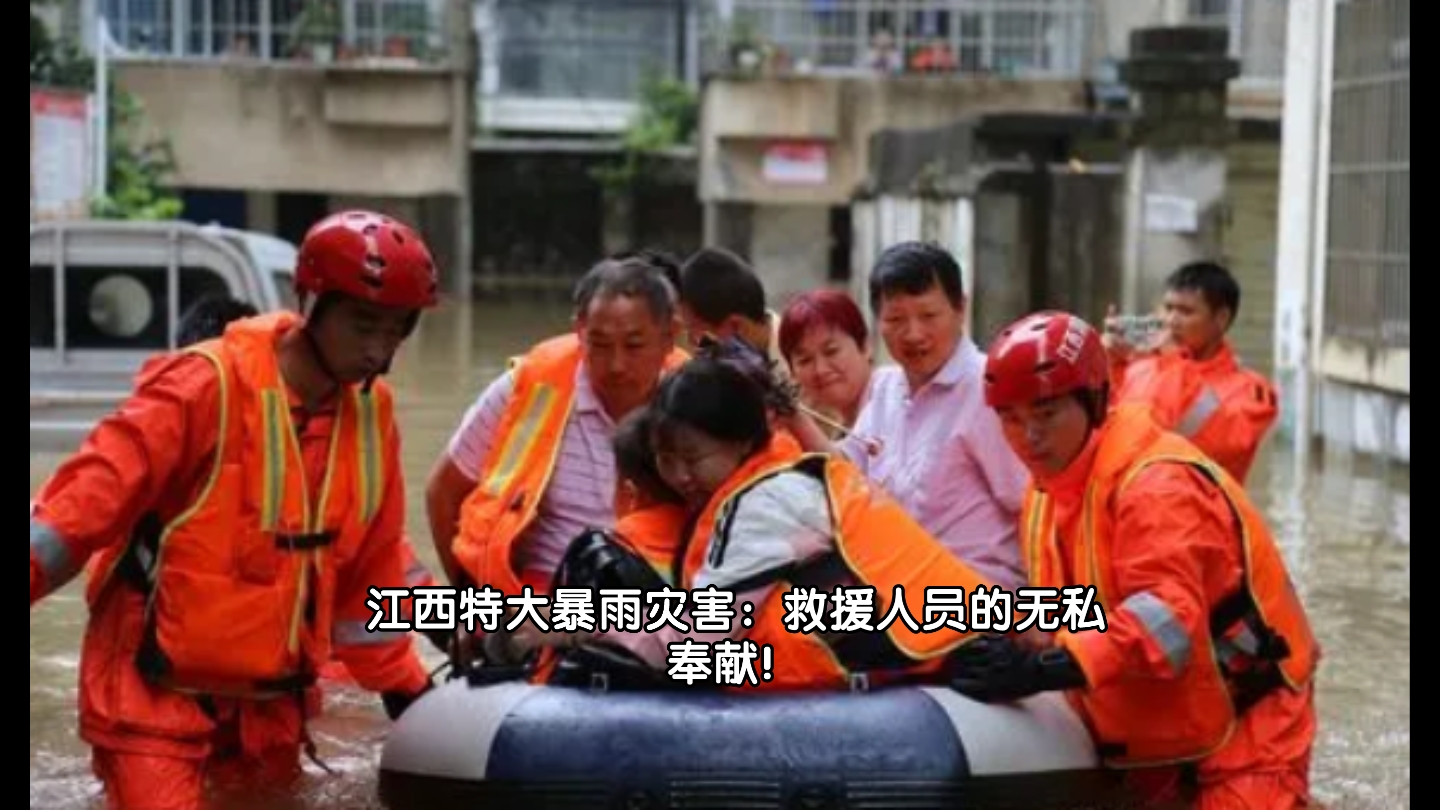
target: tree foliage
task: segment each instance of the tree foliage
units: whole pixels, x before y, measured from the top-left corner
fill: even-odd
[[[608,190],[613,192],[629,190],[644,179],[646,167],[653,156],[671,148],[691,143],[699,124],[699,104],[695,91],[683,81],[651,74],[641,84],[638,115],[622,136],[623,153],[616,161],[596,167],[593,175]]]
[[[147,137],[143,109],[138,99],[115,86],[112,79],[109,89],[109,114],[107,132],[107,195],[94,201],[91,214],[99,218],[148,220],[176,218],[183,212],[183,203],[167,181],[175,169],[172,149],[167,139]],[[30,11],[31,33],[30,80],[32,86],[94,91],[95,74],[93,60],[70,38],[53,36],[36,11],[37,3],[32,0]]]

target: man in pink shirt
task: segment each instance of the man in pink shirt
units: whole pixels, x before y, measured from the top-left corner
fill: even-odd
[[[586,528],[610,528],[615,522],[616,485],[612,439],[618,421],[650,400],[664,367],[675,362],[676,293],[657,261],[641,255],[601,263],[576,287],[575,334],[544,342],[519,361],[570,402],[567,417],[564,406],[544,410],[548,417],[563,420],[551,473],[542,488],[534,517],[514,538],[466,537],[468,543],[513,542],[516,577],[543,592],[571,541]],[[454,553],[463,504],[482,480],[488,482],[506,466],[514,466],[523,477],[550,451],[539,438],[549,431],[520,411],[507,421],[507,411],[530,408],[537,398],[530,392],[516,396],[519,368],[513,368],[490,385],[465,416],[431,475],[426,503],[437,552],[452,582],[461,583],[461,567]],[[497,450],[508,446],[519,447],[525,458]],[[506,421],[515,426],[509,435],[500,435]],[[536,439],[518,435],[529,429]]]
[[[898,365],[876,369],[869,399],[851,434],[837,447],[874,481],[898,499],[915,520],[965,562],[999,586],[1012,590],[1024,584],[1024,572],[1017,536],[1017,521],[1028,474],[1005,440],[997,417],[983,402],[983,375],[986,357],[964,333],[965,302],[959,265],[948,252],[931,244],[908,242],[889,247],[879,258],[871,274],[870,295],[882,339]]]

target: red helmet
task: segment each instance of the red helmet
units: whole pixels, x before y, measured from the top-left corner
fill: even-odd
[[[1079,391],[1098,391],[1104,389],[1109,381],[1107,357],[1098,333],[1084,320],[1065,312],[1047,311],[1026,316],[1002,330],[988,354],[984,380],[986,403],[993,408],[1033,402]]]
[[[295,285],[298,294],[319,296],[325,293],[339,293],[388,307],[419,310],[437,305],[437,273],[431,254],[421,237],[410,227],[390,217],[367,211],[346,211],[326,217],[311,228],[299,249]]]

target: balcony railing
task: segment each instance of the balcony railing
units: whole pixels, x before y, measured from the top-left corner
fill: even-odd
[[[430,63],[445,60],[447,48],[443,25],[446,0],[96,0],[96,8],[106,17],[112,38],[125,53],[144,57],[288,60],[323,62],[378,60],[400,63]]]
[[[722,72],[914,73],[987,74],[1012,77],[1073,78],[1083,75],[1092,3],[1088,0],[719,0],[707,3],[706,70]]]

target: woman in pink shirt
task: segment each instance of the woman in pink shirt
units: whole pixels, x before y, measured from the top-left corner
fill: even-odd
[[[833,424],[823,426],[829,438],[838,439],[854,425],[869,398],[872,376],[872,352],[869,331],[860,309],[849,295],[839,290],[823,289],[805,293],[792,300],[783,313],[778,332],[779,349],[800,389],[803,403]]]

